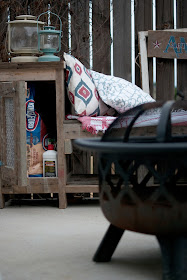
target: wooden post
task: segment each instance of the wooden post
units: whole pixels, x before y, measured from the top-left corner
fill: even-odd
[[[150,94],[149,79],[148,59],[147,56],[147,45],[146,41],[148,36],[148,31],[143,31],[139,32],[139,49],[140,57],[139,61],[140,65],[140,73],[141,83],[141,87],[145,92]]]
[[[26,129],[25,108],[25,104],[26,100],[25,91],[26,90],[24,81],[21,81],[14,83],[15,87],[15,114],[16,118],[15,131],[15,136],[17,155],[15,160],[17,161],[16,167],[17,165],[18,184],[20,187],[25,186],[27,186],[27,166],[25,163],[27,162],[26,143]],[[19,110],[16,109],[19,108]]]
[[[0,208],[4,208],[4,197],[2,193],[2,182],[1,184],[2,175],[1,164],[0,167]],[[0,96],[0,143],[3,143],[1,142],[2,138],[2,113],[1,115],[2,109],[2,99]],[[2,162],[2,144],[0,144],[0,159]]]
[[[4,195],[2,193],[2,174],[1,165],[1,161],[0,164],[0,209],[4,208],[5,204]],[[0,135],[2,131],[2,125],[1,121],[2,121],[1,117],[1,113],[0,116]],[[0,96],[0,112],[2,111],[2,99]],[[2,152],[2,145],[0,145],[0,161],[2,158],[1,159]],[[0,141],[1,139],[1,134],[0,136]]]
[[[65,105],[64,78],[64,69],[56,71],[56,109],[57,129],[57,137],[58,165],[58,176],[59,196],[59,209],[63,209],[67,207],[67,201],[65,189],[66,182],[67,178],[66,174],[67,174],[66,168],[65,149],[65,140],[63,130],[63,123],[65,116]]]
[[[1,174],[0,176],[0,209],[1,209],[5,207],[5,203],[4,194],[3,196],[2,191],[1,178]],[[0,169],[1,171],[1,167]]]

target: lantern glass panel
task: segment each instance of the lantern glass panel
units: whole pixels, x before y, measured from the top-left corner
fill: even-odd
[[[40,39],[40,46],[41,50],[46,49],[52,49],[53,51],[57,51],[59,46],[59,38],[58,34],[41,34]]]
[[[12,26],[11,31],[10,38],[11,36],[11,51],[14,52],[18,52],[29,53],[38,52],[38,43],[37,30],[37,26],[32,24],[25,26],[21,23],[19,24],[14,25],[16,26]],[[39,29],[41,29],[40,26]]]

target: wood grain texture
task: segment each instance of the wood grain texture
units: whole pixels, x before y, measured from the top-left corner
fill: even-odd
[[[92,1],[93,13],[93,22],[92,26],[93,38],[93,69],[96,71],[106,74],[110,74],[111,72],[110,65],[111,65],[110,61],[111,49],[111,45],[110,24],[110,1],[108,0],[94,0],[96,1]]]
[[[141,87],[145,92],[150,94],[149,76],[148,60],[147,55],[147,43],[148,31],[142,31],[140,32],[139,33],[139,55],[140,55],[139,59],[140,67],[140,73]]]
[[[113,42],[114,54],[114,75],[125,79],[129,81],[131,81],[131,1],[118,0],[114,0],[113,2],[114,30]]]
[[[81,1],[72,0],[70,5],[71,9],[71,30],[72,38],[71,36],[72,47],[71,52],[73,56],[74,56],[83,63],[85,67],[90,68],[90,54],[89,35],[90,37],[89,30],[89,0],[79,0]],[[71,161],[72,169],[74,173],[79,173],[84,171],[82,171],[83,169],[86,173],[89,172],[89,162],[90,152],[87,152],[83,151],[79,152],[77,148],[74,148],[71,158]],[[72,114],[74,114],[74,110],[72,110]]]
[[[174,31],[169,31],[165,30],[163,31],[148,31],[148,57],[153,57],[164,58],[175,59],[173,58],[180,59],[187,59],[187,30],[186,32]]]
[[[16,118],[15,131],[15,138],[17,153],[16,162],[17,160],[17,169],[18,181],[18,185],[23,186],[27,184],[27,165],[23,163],[27,163],[26,153],[27,155],[26,148],[26,128],[25,107],[25,94],[26,86],[24,81],[20,81],[15,84],[16,93],[15,91],[15,114]]]
[[[180,91],[184,96],[185,101],[187,98],[187,62],[183,60],[178,60],[177,63],[177,90]],[[177,28],[186,28],[187,26],[187,2],[186,0],[182,0],[177,2]]]
[[[76,57],[79,60],[85,65],[85,67],[89,68],[90,63],[89,62],[89,0],[82,0],[76,1],[78,0],[72,0],[70,4],[71,22],[71,44],[72,42],[71,51],[72,55]]]
[[[64,143],[63,122],[64,118],[65,120],[65,94],[64,81],[65,83],[64,76],[64,71],[62,70],[56,72],[56,111],[57,131],[57,140],[58,160],[58,178],[59,198],[59,208],[63,208],[63,209],[67,207],[67,202],[65,190],[65,186],[67,178],[66,177],[67,170],[66,169],[65,150]]]
[[[165,101],[170,99],[174,99],[174,62],[170,60],[159,58],[157,59],[156,68],[156,99]],[[173,0],[157,0],[156,3],[156,16],[157,28],[158,30],[167,29],[173,29]]]
[[[140,86],[141,88],[141,84],[140,69],[138,63],[139,63],[138,58],[139,51],[138,38],[138,34],[140,31],[144,31],[151,30],[152,28],[152,1],[148,0],[139,0],[135,1],[135,55],[137,62],[137,63],[135,66],[135,75],[136,85]],[[152,82],[151,75],[149,75],[150,79],[150,84],[151,92],[152,94]],[[152,61],[150,61],[149,64],[149,69],[151,69],[152,65]]]

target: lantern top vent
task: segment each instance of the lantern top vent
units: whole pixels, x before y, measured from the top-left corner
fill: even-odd
[[[12,21],[8,22],[9,24],[20,23],[25,23],[25,22],[29,23],[33,24],[31,23],[36,24],[37,22],[36,17],[37,16],[29,15],[18,15],[20,16],[16,16],[16,19]],[[39,20],[38,24],[40,24],[44,25],[44,22],[40,21]]]

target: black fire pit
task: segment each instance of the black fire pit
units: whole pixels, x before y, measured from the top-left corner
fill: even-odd
[[[179,280],[187,279],[187,171],[187,135],[172,135],[171,115],[171,111],[179,108],[187,108],[187,102],[179,102],[169,101],[165,103],[149,103],[138,106],[119,116],[110,126],[102,138],[77,139],[74,143],[78,147],[85,150],[91,150],[99,152],[99,173],[100,205],[105,216],[111,224],[110,225],[93,259],[96,262],[105,262],[110,260],[121,237],[125,229],[138,232],[156,235],[161,248],[163,264],[163,280],[170,280],[174,279]],[[154,136],[132,136],[132,129],[135,122],[142,114],[149,114],[155,110],[160,111],[160,119]],[[128,115],[134,115],[133,119],[127,127],[123,125]]]

